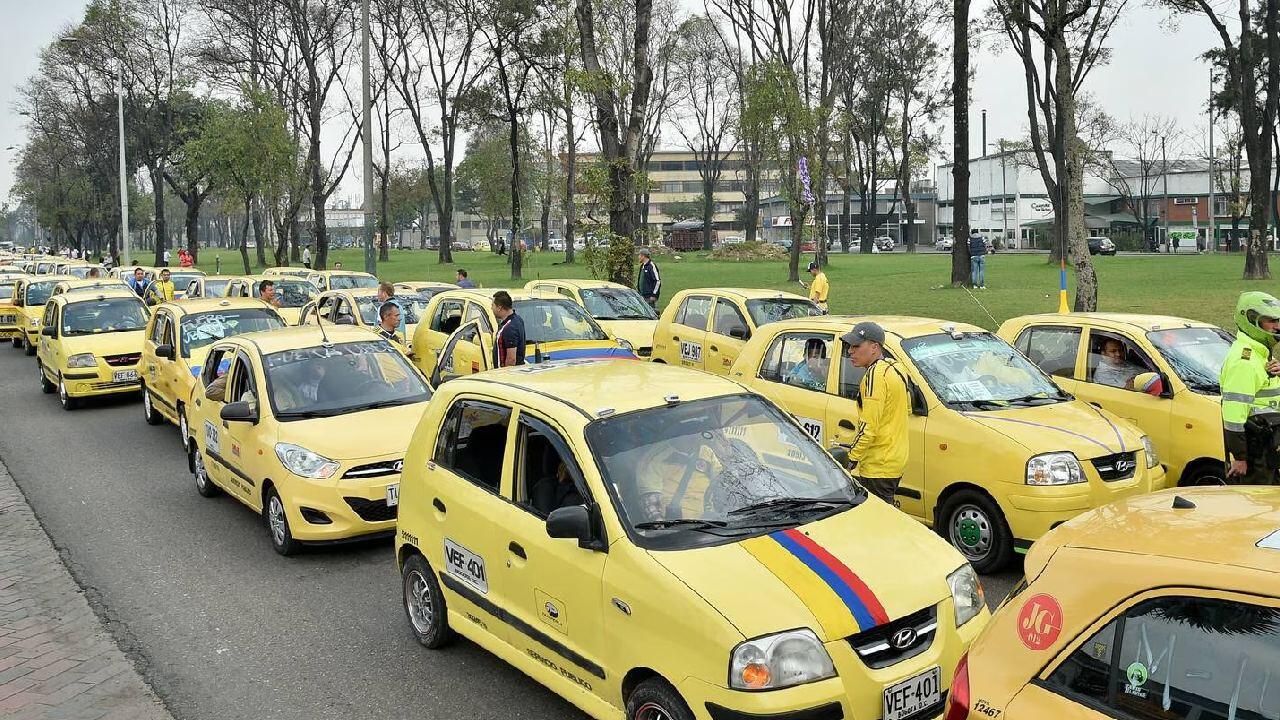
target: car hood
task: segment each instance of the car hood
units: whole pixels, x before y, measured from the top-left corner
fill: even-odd
[[[1128,422],[1079,400],[1072,400],[1051,405],[992,411],[977,411],[961,412],[963,416],[1000,434],[1021,445],[1033,454],[1056,451],[1071,451],[1081,460],[1142,449],[1141,436]]]
[[[407,450],[411,437],[428,405],[426,401],[402,406],[376,409],[324,418],[286,421],[279,424],[279,440],[301,446],[344,464],[393,455],[401,458]]]
[[[652,557],[729,620],[748,639],[797,627],[809,627],[825,641],[844,638],[910,614],[951,597],[945,577],[963,564],[963,558],[931,531],[884,503],[870,498],[857,507],[813,523],[730,544],[682,551],[652,551]]]
[[[601,320],[597,323],[609,333],[632,344],[634,348],[652,347],[657,324],[657,320]]]
[[[93,335],[63,337],[64,347],[68,356],[79,353],[91,353],[97,356],[104,356],[134,353],[141,353],[144,344],[145,330],[105,333]]]

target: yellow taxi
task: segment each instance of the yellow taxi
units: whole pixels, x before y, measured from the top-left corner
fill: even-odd
[[[83,279],[89,278],[91,272],[96,269],[102,274],[101,266],[96,264],[91,264],[85,261],[72,261],[65,263],[60,263],[57,267],[57,274],[67,275]]]
[[[1210,487],[1163,492],[1130,499],[1085,514],[1045,535],[1026,558],[1026,579],[1004,603],[970,651],[953,684],[947,720],[1028,719],[1098,720],[1183,719],[1273,720],[1280,716],[1280,563],[1280,490],[1263,487]]]
[[[417,641],[430,648],[443,647],[457,632],[497,655],[596,718],[639,720],[721,720],[729,718],[933,718],[940,714],[958,660],[989,617],[978,578],[961,556],[930,532],[854,484],[844,470],[775,405],[724,378],[648,363],[568,360],[475,374],[440,387],[418,427],[406,457],[396,547],[406,618]]]
[[[261,274],[271,276],[284,276],[305,278],[313,272],[305,267],[276,266],[263,269]]]
[[[382,303],[378,301],[377,289],[360,289],[356,290],[338,290],[325,292],[302,308],[298,325],[314,325],[321,322],[360,326],[375,331],[379,328]],[[405,327],[406,350],[411,350],[415,330],[430,301],[430,295],[406,294],[396,294],[394,299],[401,309],[401,319]]]
[[[63,263],[63,259],[58,257],[47,256],[38,258],[32,260],[32,266],[30,272],[36,275],[55,275],[57,270],[58,265]]]
[[[560,279],[531,281],[524,286],[528,290],[560,294],[580,305],[595,319],[600,326],[631,348],[640,358],[648,358],[652,355],[655,331],[658,324],[658,314],[635,290],[621,284],[600,280]]]
[[[226,297],[228,287],[231,281],[238,276],[230,275],[206,275],[190,279],[184,291],[184,299],[209,298],[217,298]]]
[[[399,349],[366,329],[326,325],[318,327],[293,327],[234,336],[211,344],[188,404],[188,457],[199,494],[210,498],[223,490],[263,517],[273,548],[282,555],[294,554],[303,543],[333,542],[391,534],[395,527],[401,469],[413,430],[426,409],[431,390]]]
[[[85,398],[137,392],[139,388],[138,365],[148,318],[147,308],[137,296],[128,290],[104,290],[99,293],[66,293],[52,297],[45,305],[37,356],[42,390],[46,393],[57,392],[63,409],[75,410]]]
[[[310,270],[305,277],[314,285],[318,292],[346,289],[375,288],[379,285],[379,280],[374,276],[368,273],[342,270]]]
[[[1181,318],[1117,313],[1073,313],[1022,316],[1005,322],[998,332],[1069,392],[1134,423],[1151,437],[1173,485],[1225,484],[1224,440],[1222,431],[1219,374],[1234,337],[1217,326]]]
[[[36,356],[46,304],[52,295],[55,287],[61,282],[77,279],[71,276],[32,275],[20,278],[14,288],[13,303],[19,315],[18,320],[25,332],[19,337],[14,339],[14,347],[25,348],[27,356]]]
[[[493,344],[495,331],[499,324],[492,310],[492,298],[497,289],[456,289],[441,293],[432,298],[413,335],[413,361],[435,385],[457,376],[479,372],[494,366]],[[635,355],[594,322],[581,306],[563,297],[524,290],[510,290],[514,310],[524,321],[527,341],[525,363],[534,364],[548,360],[591,357],[635,359]]]
[[[1122,498],[1164,488],[1167,478],[1149,438],[1127,421],[1062,392],[1044,373],[1000,338],[975,326],[914,317],[822,316],[765,325],[747,344],[729,375],[786,408],[826,448],[856,441],[860,384],[864,370],[853,365],[841,337],[864,319],[879,323],[886,332],[886,355],[896,360],[910,384],[909,454],[895,501],[904,512],[932,526],[960,550],[981,573],[995,572],[1054,526],[1082,512]]]
[[[186,405],[211,345],[232,336],[284,327],[285,323],[274,309],[257,299],[241,298],[189,299],[182,302],[164,303],[155,308],[147,327],[140,363],[143,413],[148,424],[158,425],[166,421],[178,424],[184,443],[189,434],[185,413]]]
[[[275,308],[282,318],[290,325],[296,325],[300,322],[303,308],[317,296],[316,288],[308,280],[287,276],[250,275],[236,277],[229,281],[225,291],[225,297],[258,298],[262,281],[272,281],[275,289]]]
[[[56,296],[65,293],[94,292],[102,290],[130,290],[127,284],[118,278],[101,277],[75,280],[65,280],[56,284],[53,289],[52,295]]]
[[[23,316],[15,304],[15,292],[19,279],[25,276],[25,274],[13,273],[0,273],[0,341],[10,340],[15,347],[21,347],[21,339],[24,334],[22,320]]]
[[[745,344],[759,328],[770,323],[792,318],[822,315],[822,310],[810,300],[794,294],[764,289],[702,288],[677,292],[661,314],[654,336],[652,357],[653,361],[720,374],[727,374]]]

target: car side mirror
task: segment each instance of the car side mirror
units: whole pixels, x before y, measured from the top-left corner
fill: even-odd
[[[593,532],[589,509],[584,505],[574,505],[566,507],[557,508],[550,513],[546,521],[546,529],[549,537],[553,538],[572,539],[577,540],[580,545],[593,541]]]
[[[729,336],[736,339],[743,340],[748,339],[749,333],[747,328],[739,326],[730,328]]]
[[[46,326],[41,329],[41,335],[48,337],[56,337],[56,328],[52,326]]]
[[[834,445],[828,449],[829,453],[837,463],[846,469],[850,469],[849,448],[847,445]]]
[[[174,360],[176,355],[175,349],[172,344],[162,344],[157,346],[155,353],[158,357],[164,358],[170,360]]]
[[[220,411],[220,419],[231,422],[245,422],[256,423],[259,418],[257,411],[248,401],[238,401],[224,405]]]
[[[1170,392],[1167,381],[1162,374],[1154,372],[1148,372],[1137,375],[1133,380],[1133,390],[1140,392],[1156,397],[1168,397]]]

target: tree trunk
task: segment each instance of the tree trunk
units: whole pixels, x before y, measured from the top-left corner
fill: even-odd
[[[320,108],[314,107],[308,110],[311,132],[309,140],[308,161],[311,179],[312,229],[314,268],[321,270],[327,269],[328,249],[328,235],[326,223],[324,176],[321,165],[321,144],[320,140],[321,124]]]
[[[550,188],[548,187],[541,200],[540,230],[542,235],[541,239],[540,246],[543,251],[550,251],[549,240],[551,204],[551,199]]]
[[[186,205],[185,220],[185,233],[186,247],[194,263],[198,260],[199,247],[198,238],[199,220],[202,197],[198,193],[193,196],[193,200]]]
[[[259,267],[264,269],[267,265],[266,254],[266,239],[264,229],[264,223],[262,215],[261,204],[257,198],[251,203],[252,211],[252,220],[255,244],[256,258]]]
[[[702,235],[702,250],[707,251],[712,250],[714,237],[714,180],[704,180],[702,198],[702,218],[703,222]]]
[[[1069,178],[1067,197],[1067,214],[1071,228],[1069,237],[1070,259],[1074,269],[1076,284],[1076,293],[1073,309],[1077,312],[1093,312],[1097,310],[1098,285],[1095,270],[1087,244],[1087,234],[1084,230],[1084,209],[1083,186],[1084,164],[1083,153],[1085,149],[1081,140],[1074,136],[1074,123],[1072,122],[1073,133],[1070,137],[1069,161],[1072,168]]]
[[[519,115],[512,108],[508,115],[509,135],[509,149],[512,161],[512,173],[511,182],[512,204],[511,238],[510,247],[511,279],[516,280],[522,279],[523,249],[520,234],[522,227],[522,212],[520,192],[522,185],[522,175],[520,167],[519,138]]]
[[[1261,141],[1262,148],[1252,154],[1249,161],[1250,187],[1250,228],[1245,260],[1244,279],[1257,280],[1270,279],[1269,262],[1267,254],[1270,244],[1267,234],[1269,214],[1268,203],[1270,196],[1270,179],[1272,159],[1269,137]]]
[[[968,25],[970,0],[953,0],[953,32],[954,42],[953,65],[953,104],[952,239],[951,285],[957,287],[971,284],[971,264],[967,240],[969,233],[969,37]]]
[[[788,282],[795,283],[799,281],[799,263],[803,241],[803,230],[806,218],[802,208],[800,212],[795,212],[798,208],[793,204],[791,211],[792,212],[791,242],[789,253],[788,269],[789,273]]]
[[[153,187],[154,211],[155,216],[154,220],[156,237],[155,248],[155,266],[163,266],[163,254],[168,242],[164,202],[164,193],[163,166],[158,162],[151,170],[150,174]]]
[[[245,213],[239,244],[239,250],[243,265],[245,275],[251,274],[249,255],[247,245],[250,226],[251,206],[251,200],[246,200],[244,209]]]

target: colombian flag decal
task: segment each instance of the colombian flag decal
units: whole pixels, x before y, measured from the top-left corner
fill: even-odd
[[[631,351],[620,348],[589,348],[560,350],[544,353],[544,361],[574,359],[600,359],[607,358],[630,359],[638,359]]]
[[[744,548],[793,591],[813,613],[830,637],[841,637],[869,630],[889,621],[886,611],[870,588],[849,568],[812,539],[794,528],[747,540],[743,544]]]

